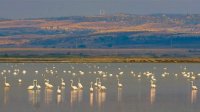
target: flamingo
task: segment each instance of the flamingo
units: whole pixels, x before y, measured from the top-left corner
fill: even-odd
[[[98,79],[100,78],[96,78],[96,81],[94,85],[97,87],[98,85]]]
[[[35,85],[37,89],[41,89],[41,86],[37,84],[39,83],[37,82],[39,81],[35,80],[36,84],[37,85]]]
[[[101,82],[99,82],[99,87],[101,91],[102,89],[102,91],[106,90],[106,87],[101,85]]]
[[[100,88],[101,88],[101,83],[100,79],[99,79],[97,87]]]
[[[118,81],[118,87],[122,87],[123,86],[120,82],[119,84],[119,79],[117,79]]]
[[[10,84],[6,82],[6,77],[4,77],[5,81],[4,79],[5,82],[4,83],[5,87],[10,87]]]
[[[61,78],[61,86],[65,86],[65,83],[63,78]]]
[[[156,83],[155,85],[151,79],[151,88],[156,88]]]
[[[192,90],[198,90],[197,86],[194,86],[193,81],[191,81],[192,85]]]
[[[80,82],[80,78],[78,81],[78,87],[79,89],[83,89],[83,87],[81,83]]]
[[[94,90],[92,84],[93,86],[93,82],[89,83],[91,84],[90,88],[90,92],[93,92]]]
[[[61,94],[61,90],[59,86],[58,85],[57,92],[59,94]]]
[[[45,79],[46,83],[45,81],[45,86],[50,89],[53,88],[53,85],[49,83],[49,80]]]
[[[73,90],[77,90],[78,88],[75,86],[73,86],[73,80],[69,80],[71,81],[71,87]]]
[[[28,86],[27,90],[28,89],[29,90],[33,90],[35,86],[35,84],[33,80],[33,85]]]

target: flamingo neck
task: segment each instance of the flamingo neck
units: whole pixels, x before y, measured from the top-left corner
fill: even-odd
[[[91,84],[91,89],[92,87],[92,82]]]
[[[73,85],[73,79],[71,82],[71,88]]]

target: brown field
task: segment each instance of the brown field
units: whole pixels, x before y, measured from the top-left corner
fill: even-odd
[[[0,28],[14,28],[29,27],[39,27],[37,26],[43,23],[47,21],[40,19],[36,19],[38,20],[12,20],[0,21]]]
[[[168,24],[164,23],[146,23],[139,25],[132,25],[122,22],[109,22],[105,21],[89,22],[74,22],[66,20],[59,20],[61,21],[51,20],[51,21],[43,19],[37,19],[33,20],[10,20],[0,21],[0,28],[21,28],[26,27],[39,28],[47,30],[89,30],[93,30],[95,34],[104,33],[123,32],[131,32],[140,31],[159,32],[178,33],[186,33],[199,34],[200,32],[200,25],[192,25],[194,26],[188,25],[183,25],[179,23]]]
[[[191,25],[184,25],[184,28],[182,25],[178,24],[174,25],[175,24],[156,23],[145,23],[141,25],[133,25],[125,24],[122,22],[81,22],[75,23],[64,21],[57,22],[53,21],[49,22],[47,22],[43,25],[41,25],[42,30],[43,29],[50,30],[82,30],[84,29],[93,30],[95,31],[94,34],[110,33],[123,32],[131,32],[142,31],[155,32],[159,32],[178,33],[185,33],[194,34],[198,34],[200,33],[199,29],[200,29],[199,25],[189,26]]]

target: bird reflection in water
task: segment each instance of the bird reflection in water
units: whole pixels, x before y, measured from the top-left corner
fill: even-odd
[[[29,101],[34,105],[37,105],[40,101],[40,90],[28,90],[29,97]]]
[[[45,103],[48,104],[52,101],[53,90],[51,89],[45,88]]]
[[[58,94],[57,97],[57,102],[59,105],[62,101],[62,99],[61,94]]]
[[[117,98],[119,103],[121,101],[122,97],[122,88],[118,88],[118,97]]]
[[[79,93],[75,90],[72,90],[70,96],[70,103],[72,108],[77,99],[77,93]]]
[[[103,91],[99,91],[97,95],[98,95],[98,99],[97,100],[99,108],[100,107],[101,107],[104,102],[105,102],[106,98],[106,93]]]
[[[61,94],[57,94],[57,104],[59,104],[63,102],[65,98],[64,96],[65,96],[64,92],[61,92]],[[62,91],[64,91],[66,89],[63,87],[61,87]]]
[[[192,90],[191,93],[191,102],[192,104],[196,102],[197,96],[197,90]]]
[[[83,90],[79,90],[78,93],[78,102],[80,103],[82,100],[83,94]]]
[[[10,90],[10,88],[8,87],[4,87],[4,104],[8,104],[7,103],[9,99],[9,97],[8,93]]]
[[[94,93],[92,91],[90,94],[90,106],[93,107],[94,101]]]
[[[150,101],[152,105],[155,101],[156,89],[155,88],[151,88],[150,91]]]

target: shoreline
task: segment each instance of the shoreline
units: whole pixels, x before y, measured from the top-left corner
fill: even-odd
[[[140,57],[142,58],[136,57],[77,57],[59,58],[54,57],[52,58],[43,58],[45,57],[39,58],[21,58],[9,57],[11,58],[5,57],[7,58],[0,58],[0,63],[200,63],[200,58],[166,58],[152,58]]]

